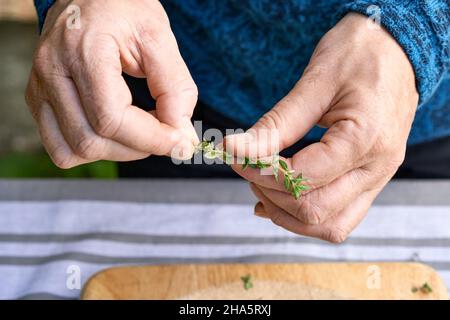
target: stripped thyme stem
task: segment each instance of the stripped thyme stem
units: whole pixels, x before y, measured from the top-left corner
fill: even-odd
[[[308,186],[304,184],[307,180],[303,178],[301,172],[298,176],[294,176],[295,170],[290,170],[286,162],[280,159],[279,156],[274,156],[270,163],[264,162],[260,160],[253,161],[249,158],[245,157],[242,162],[242,169],[244,170],[249,167],[256,169],[265,169],[271,167],[276,180],[278,181],[280,173],[282,174],[285,189],[294,196],[295,199],[299,199],[303,191],[309,190]],[[199,143],[195,148],[195,153],[202,152],[206,158],[213,160],[217,158],[222,159],[224,163],[229,164],[233,163],[233,156],[226,151],[215,148],[214,143],[206,140]]]

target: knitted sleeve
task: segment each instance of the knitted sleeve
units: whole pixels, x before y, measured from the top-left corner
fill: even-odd
[[[450,2],[446,0],[355,0],[347,3],[344,7],[345,12],[356,12],[367,15],[377,14],[376,10],[379,9],[380,19],[381,24],[387,29],[403,48],[412,63],[415,72],[418,91],[420,95],[420,105],[430,98],[440,82],[448,74],[450,63],[450,50],[449,46],[450,28]],[[47,11],[56,0],[34,0],[38,14],[41,29],[47,13]]]
[[[34,0],[34,2],[36,9],[38,17],[39,25],[40,30],[41,30],[45,20],[45,18],[49,9],[55,2],[55,0]]]
[[[426,102],[433,94],[441,80],[448,74],[450,63],[450,50],[449,46],[450,28],[450,2],[446,0],[356,0],[347,4],[345,9],[370,16],[376,15],[378,11],[381,24],[386,28],[403,48],[412,63],[415,72],[418,91],[420,95],[420,104]]]

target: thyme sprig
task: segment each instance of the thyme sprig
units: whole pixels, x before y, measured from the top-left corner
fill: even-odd
[[[271,162],[265,162],[259,159],[253,160],[247,157],[240,159],[242,163],[242,169],[250,168],[257,169],[264,169],[272,167],[272,171],[277,182],[279,179],[279,175],[282,174],[285,189],[294,196],[295,200],[299,199],[304,191],[309,190],[309,187],[305,183],[308,179],[303,178],[302,174],[295,176],[295,170],[290,170],[286,162],[278,157],[280,156],[274,156]],[[229,153],[223,150],[217,149],[211,141],[204,140],[195,147],[195,153],[202,152],[206,158],[212,160],[217,158],[222,159],[223,163],[229,164],[233,163],[233,156]]]
[[[249,290],[249,289],[253,288],[253,283],[252,278],[250,274],[243,276],[241,276],[242,283],[243,281],[243,286],[245,290]]]

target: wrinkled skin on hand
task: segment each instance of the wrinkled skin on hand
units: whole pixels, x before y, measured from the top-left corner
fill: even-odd
[[[44,147],[58,167],[67,168],[102,159],[120,161],[126,161],[144,158],[151,154],[170,155],[175,145],[182,150],[184,157],[189,158],[198,139],[190,120],[197,100],[197,88],[181,56],[167,16],[159,2],[155,0],[95,0],[59,0],[49,11],[35,55],[26,95],[26,100],[37,123]],[[132,105],[131,94],[122,76],[122,72],[137,77],[146,77],[152,95],[156,102],[156,111],[148,113]],[[81,28],[69,28],[66,23],[70,18],[69,5],[79,6]]]
[[[265,129],[278,130],[280,151],[297,142],[316,124],[328,128],[321,140],[301,150],[287,161],[290,167],[308,179],[311,189],[297,201],[284,189],[282,180],[277,183],[272,176],[261,175],[258,170],[242,170],[238,164],[233,167],[235,171],[250,182],[251,188],[259,200],[255,208],[256,215],[271,219],[274,223],[295,233],[318,238],[333,242],[342,242],[363,218],[377,195],[392,177],[404,159],[407,141],[418,102],[418,95],[415,84],[415,76],[411,65],[403,50],[384,28],[369,28],[372,24],[366,17],[356,14],[348,14],[321,39],[304,73],[291,92],[257,122],[249,133],[227,137],[225,143],[227,151],[240,155],[252,152],[266,157],[272,147],[258,132]]]

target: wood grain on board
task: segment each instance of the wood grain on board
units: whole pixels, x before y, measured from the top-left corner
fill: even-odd
[[[422,264],[414,263],[314,263],[310,264],[200,264],[118,267],[105,270],[93,276],[87,283],[82,294],[82,299],[448,299],[447,290],[439,275],[430,267]],[[431,293],[413,292],[412,288],[421,286],[427,282],[432,289]],[[253,288],[245,290],[241,278],[246,275],[251,275]]]

